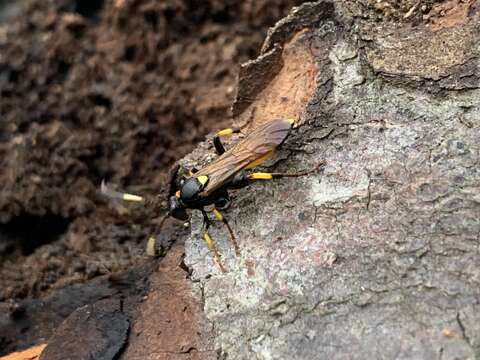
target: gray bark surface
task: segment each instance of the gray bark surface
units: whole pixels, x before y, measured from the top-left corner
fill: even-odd
[[[187,241],[185,262],[192,272],[191,277],[203,296],[203,310],[214,332],[214,348],[225,359],[470,359],[480,358],[480,297],[480,194],[479,141],[480,137],[479,38],[477,14],[472,14],[463,22],[434,31],[425,27],[362,23],[346,3],[322,1],[301,6],[271,30],[259,59],[248,64],[241,75],[236,121],[260,121],[250,109],[272,105],[271,114],[280,116],[291,108],[280,109],[268,95],[269,85],[280,82],[282,63],[280,53],[293,43],[293,49],[307,49],[316,67],[314,90],[303,107],[298,127],[267,167],[272,171],[288,172],[312,167],[320,161],[327,161],[324,170],[312,176],[261,182],[234,192],[232,206],[225,212],[240,243],[241,257],[237,258],[221,223],[215,222],[210,231],[220,250],[229,272],[220,273],[202,239],[202,216],[194,212],[191,236]],[[183,165],[200,167],[216,157],[207,141],[183,161]],[[296,70],[306,65],[298,60]],[[296,95],[286,90],[285,97]]]

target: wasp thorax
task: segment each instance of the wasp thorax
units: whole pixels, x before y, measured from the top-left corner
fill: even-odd
[[[203,190],[209,178],[205,176],[201,176],[199,177],[192,177],[187,179],[182,183],[180,191],[180,196],[181,200],[185,202],[189,202],[194,200],[198,197],[199,193]]]

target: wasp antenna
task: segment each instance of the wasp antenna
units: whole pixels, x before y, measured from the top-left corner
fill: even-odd
[[[127,193],[124,193],[118,192],[108,187],[105,181],[106,180],[102,180],[101,187],[101,192],[106,196],[112,198],[119,199],[127,201],[132,201],[139,202],[144,201],[144,197],[136,195]]]

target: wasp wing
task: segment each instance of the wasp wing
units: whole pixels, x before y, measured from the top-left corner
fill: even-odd
[[[285,140],[289,133],[293,123],[292,121],[283,119],[277,119],[261,125],[255,129],[243,139],[213,162],[195,173],[195,177],[203,175],[207,175],[209,179],[208,184],[201,194],[203,196],[208,196],[228,181],[237,173],[255,161],[272,152]]]

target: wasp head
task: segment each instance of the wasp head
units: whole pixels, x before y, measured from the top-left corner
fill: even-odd
[[[186,208],[198,208],[200,198],[199,196],[205,187],[208,181],[208,176],[200,176],[194,177],[182,178],[179,183],[179,190],[169,200],[169,213],[171,216],[181,220],[185,220],[189,217],[186,212]]]
[[[186,211],[186,207],[184,203],[182,202],[180,198],[175,195],[170,197],[169,202],[169,215],[177,219],[184,221],[188,219],[188,215]]]

